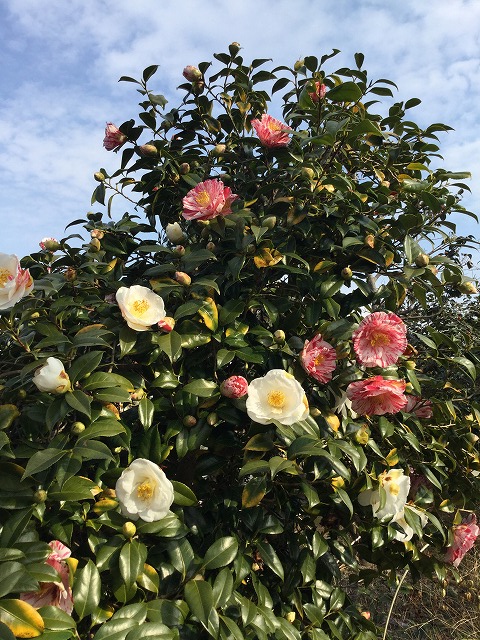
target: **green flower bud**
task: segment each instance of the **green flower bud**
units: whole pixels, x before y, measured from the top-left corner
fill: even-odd
[[[430,259],[428,255],[424,253],[420,253],[415,259],[415,265],[420,268],[429,265]]]
[[[123,524],[122,528],[122,532],[125,538],[130,540],[131,539],[135,536],[137,530],[135,525],[132,521],[128,521]]]
[[[273,335],[275,343],[279,344],[283,344],[285,342],[286,336],[284,331],[280,329],[275,331]]]
[[[71,430],[71,434],[79,436],[83,431],[85,431],[85,424],[79,421],[77,421],[72,424]]]
[[[33,499],[34,497],[34,502],[38,504],[41,504],[45,502],[47,498],[47,493],[46,491],[42,489],[38,489],[34,494]]]
[[[103,182],[106,178],[106,177],[103,173],[99,171],[100,172],[96,172],[92,175],[94,175],[94,179],[99,182]]]
[[[190,428],[195,426],[197,422],[197,419],[192,415],[186,415],[183,419],[183,425]]]

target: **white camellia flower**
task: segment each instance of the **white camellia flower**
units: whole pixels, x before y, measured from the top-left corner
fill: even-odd
[[[10,254],[0,253],[0,310],[8,309],[13,306],[33,289],[33,280],[28,269],[21,269],[19,260],[16,255]]]
[[[116,484],[115,490],[123,515],[133,520],[140,518],[146,522],[152,522],[160,520],[166,516],[174,498],[174,491],[173,486],[164,473],[157,465],[147,459],[139,458],[132,462],[128,468],[123,471]]]
[[[410,488],[410,478],[404,474],[403,469],[391,469],[380,474],[379,478],[379,490],[373,490],[370,489],[363,492],[359,495],[358,501],[363,506],[371,505],[374,516],[380,519],[390,517],[392,523],[396,523],[403,529],[404,533],[397,531],[394,538],[400,541],[407,541],[411,539],[414,533],[413,529],[407,523],[404,516],[404,512]],[[417,514],[420,518],[423,527],[426,523],[426,518],[423,513],[412,507],[407,507]],[[380,506],[383,501],[384,496],[384,503],[382,507]]]
[[[263,424],[277,423],[288,425],[306,419],[309,413],[308,401],[301,385],[293,376],[281,369],[272,369],[265,376],[252,380],[248,386],[248,397],[246,401],[246,407],[249,417],[256,422]]]
[[[134,285],[130,287],[122,287],[117,290],[116,295],[116,299],[121,311],[123,317],[126,321],[128,326],[137,331],[147,331],[152,326],[165,318],[164,302],[162,298],[146,287],[139,285]]]
[[[71,390],[70,380],[68,374],[65,372],[63,363],[58,359],[54,357],[48,357],[45,364],[36,370],[34,374],[33,381],[34,383],[40,391],[58,394],[62,394]]]
[[[185,235],[183,232],[179,223],[175,222],[176,223],[168,223],[165,229],[168,240],[174,244],[178,244],[182,243],[185,239]]]

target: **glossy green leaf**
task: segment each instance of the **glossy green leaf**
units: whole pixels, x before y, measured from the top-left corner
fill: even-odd
[[[206,626],[208,622],[209,615],[214,605],[213,593],[211,585],[203,580],[191,580],[186,583],[184,591],[186,601],[192,613]]]
[[[101,595],[101,579],[98,570],[92,560],[88,560],[87,564],[82,568],[77,570],[75,574],[73,588],[73,594],[74,608],[77,615],[80,620],[94,612],[99,603]]]
[[[204,557],[204,565],[205,569],[214,569],[228,565],[233,561],[238,551],[238,543],[237,539],[231,536],[228,536],[217,539],[208,549]]]

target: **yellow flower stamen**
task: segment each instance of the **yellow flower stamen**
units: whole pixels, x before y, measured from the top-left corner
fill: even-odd
[[[282,128],[279,124],[272,121],[269,121],[267,126],[270,131],[280,131]]]
[[[276,409],[282,409],[284,406],[286,401],[286,397],[285,393],[279,390],[270,390],[267,395],[267,401],[270,406]]]
[[[395,482],[391,482],[388,487],[388,491],[391,495],[396,496],[399,494],[400,489],[399,485]]]
[[[7,269],[0,269],[0,286],[4,286],[5,285],[7,281],[11,280],[12,277],[10,271]]]
[[[370,343],[372,347],[379,346],[385,346],[389,344],[390,340],[389,336],[383,333],[377,332],[379,333],[373,333],[371,339],[370,338]]]
[[[196,202],[199,206],[203,207],[207,206],[210,202],[210,197],[207,191],[203,190],[198,193],[195,197]]]
[[[149,309],[150,305],[147,300],[143,299],[139,300],[136,300],[132,305],[132,309],[136,316],[137,315],[142,315]]]
[[[153,495],[154,491],[154,487],[149,479],[145,479],[137,488],[137,497],[143,501],[147,501],[151,499]]]
[[[314,358],[314,362],[315,366],[318,366],[322,364],[325,360],[325,355],[320,353]]]

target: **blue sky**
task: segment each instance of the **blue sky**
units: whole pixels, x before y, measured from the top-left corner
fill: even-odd
[[[456,129],[441,138],[442,166],[449,170],[472,172],[471,195],[465,198],[464,206],[480,214],[480,127],[480,2],[474,0],[398,1],[360,0],[135,0],[1,0],[0,48],[2,67],[0,78],[0,218],[1,222],[0,251],[22,256],[38,249],[38,243],[44,236],[65,237],[65,226],[74,219],[83,218],[90,209],[90,196],[96,185],[92,174],[102,166],[111,171],[118,167],[118,157],[102,148],[106,120],[118,124],[137,115],[138,96],[131,84],[117,82],[121,75],[139,76],[147,65],[160,64],[151,89],[166,96],[172,107],[175,103],[175,89],[183,80],[181,73],[186,65],[211,60],[214,52],[226,51],[230,41],[240,42],[246,62],[254,58],[273,58],[274,65],[291,65],[305,55],[323,56],[334,48],[342,50],[327,70],[353,65],[353,53],[363,51],[370,78],[390,78],[400,87],[394,101],[417,97],[423,102],[411,112],[411,118],[422,125],[443,121]],[[458,233],[480,236],[478,225],[466,217],[458,225]],[[113,213],[120,216],[127,207],[118,201]]]

